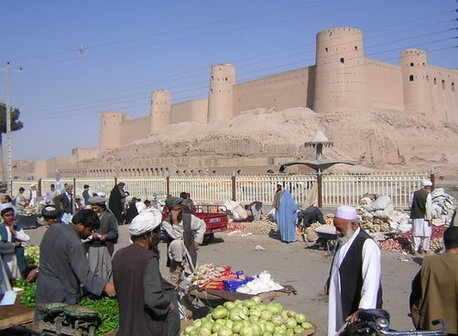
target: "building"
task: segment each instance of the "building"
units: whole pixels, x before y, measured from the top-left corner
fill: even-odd
[[[114,111],[103,112],[101,116],[100,141],[97,148],[77,148],[73,150],[73,162],[95,159],[99,153],[117,149],[132,142],[155,136],[169,125],[190,121],[206,124],[226,122],[237,116],[258,109],[277,111],[298,107],[307,107],[320,114],[346,113],[365,114],[380,111],[389,111],[398,115],[406,114],[429,120],[436,125],[451,123],[458,123],[458,69],[447,69],[429,64],[427,53],[421,50],[413,49],[405,50],[401,52],[399,65],[388,64],[365,56],[363,33],[360,29],[345,27],[338,27],[319,32],[316,37],[316,59],[314,65],[276,74],[245,82],[236,82],[236,65],[226,64],[213,65],[210,72],[208,98],[192,100],[171,104],[173,92],[165,90],[152,91],[149,115],[140,118],[132,119],[122,112]]]

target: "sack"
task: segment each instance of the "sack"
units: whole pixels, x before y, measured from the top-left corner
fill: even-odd
[[[367,206],[366,210],[370,211],[383,210],[385,210],[390,204],[392,207],[392,202],[389,196],[385,195],[380,195],[377,199]]]

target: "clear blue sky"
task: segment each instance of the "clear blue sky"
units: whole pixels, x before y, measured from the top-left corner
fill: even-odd
[[[41,159],[70,155],[71,148],[95,146],[98,142],[99,112],[106,110],[126,111],[132,117],[148,114],[148,92],[155,89],[171,89],[175,102],[205,96],[209,67],[213,63],[232,63],[236,65],[238,81],[314,64],[315,34],[320,30],[336,26],[351,26],[364,29],[367,56],[397,64],[400,50],[415,47],[433,51],[430,55],[430,63],[446,67],[458,68],[458,49],[448,48],[458,44],[458,40],[449,39],[458,35],[458,31],[444,31],[457,26],[452,20],[457,16],[450,11],[458,7],[456,0],[254,0],[210,1],[204,0],[170,1],[124,0],[98,1],[94,0],[34,1],[0,0],[0,65],[8,61],[24,67],[24,71],[13,75],[13,104],[21,109],[25,128],[14,135],[14,159]],[[3,100],[4,74],[0,73],[1,102]],[[84,53],[77,51],[83,45]]]

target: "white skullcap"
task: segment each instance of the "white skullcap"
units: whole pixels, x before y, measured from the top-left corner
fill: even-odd
[[[338,218],[347,220],[352,221],[357,220],[358,218],[357,212],[355,208],[350,206],[342,205],[344,206],[339,206],[336,211],[335,217]]]
[[[160,225],[162,220],[162,215],[160,211],[156,209],[155,210],[142,212],[134,218],[128,228],[129,234],[133,236],[138,236],[148,232],[152,231]]]
[[[432,187],[432,182],[428,179],[426,179],[422,181],[422,186],[425,187]]]
[[[103,197],[97,196],[93,196],[88,199],[88,202],[91,204],[104,204],[106,203],[106,199]]]

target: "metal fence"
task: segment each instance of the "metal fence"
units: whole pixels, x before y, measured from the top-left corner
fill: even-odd
[[[193,200],[202,203],[221,203],[234,198],[239,202],[244,203],[255,201],[260,201],[268,205],[272,203],[276,185],[280,184],[286,189],[290,190],[296,202],[302,205],[307,205],[316,199],[317,187],[317,180],[315,175],[284,175],[230,176],[190,176],[152,177],[136,178],[132,177],[63,179],[58,182],[53,179],[43,179],[37,182],[40,186],[43,196],[49,190],[51,184],[55,184],[62,189],[65,183],[75,185],[76,195],[81,195],[84,184],[90,185],[92,192],[103,192],[108,196],[116,182],[124,182],[130,195],[144,199],[150,198],[155,194],[160,198],[165,198],[167,193],[177,196],[184,191],[190,193]],[[427,173],[373,173],[369,174],[336,174],[322,175],[322,198],[324,207],[334,207],[342,204],[357,205],[360,198],[366,193],[388,194],[392,199],[396,208],[407,208],[411,193],[419,188],[421,184],[421,180],[427,177]],[[31,182],[14,181],[12,187],[13,195],[17,194],[19,187],[29,189]]]

